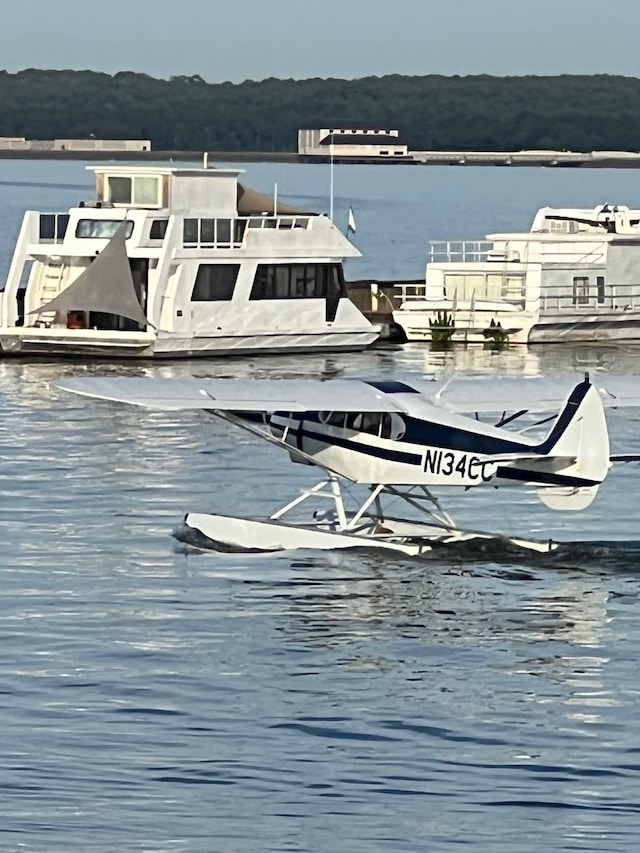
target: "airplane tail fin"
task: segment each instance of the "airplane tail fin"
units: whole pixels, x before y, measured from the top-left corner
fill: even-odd
[[[595,387],[586,379],[575,387],[555,421],[547,437],[537,448],[538,452],[549,457],[551,463],[555,459],[554,473],[566,479],[567,485],[538,488],[539,498],[550,508],[561,510],[580,510],[586,508],[593,500],[610,467],[610,457],[608,431],[602,401]]]

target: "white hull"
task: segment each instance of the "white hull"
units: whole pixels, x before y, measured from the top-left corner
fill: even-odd
[[[361,350],[379,338],[381,328],[372,325],[348,297],[342,261],[360,254],[326,215],[296,211],[275,202],[240,185],[237,170],[110,166],[96,168],[96,195],[63,213],[26,211],[0,299],[0,356],[167,358]]]
[[[432,550],[434,544],[452,544],[475,540],[488,540],[501,541],[510,545],[546,554],[557,547],[554,543],[496,536],[479,532],[449,529],[436,525],[391,521],[385,521],[384,525],[375,523],[358,532],[334,529],[329,525],[287,524],[274,520],[259,520],[212,514],[190,513],[185,516],[185,526],[205,538],[207,547],[217,550],[233,550],[263,552],[304,549],[327,550],[342,550],[356,548],[365,548],[399,552],[409,556],[419,556]]]
[[[329,332],[284,334],[244,334],[213,337],[187,337],[147,333],[102,332],[94,330],[65,330],[38,328],[0,328],[0,356],[28,356],[39,355],[72,357],[99,356],[122,358],[183,358],[302,352],[363,350],[378,338],[377,328]]]
[[[621,317],[580,319],[540,322],[536,323],[532,328],[529,337],[528,342],[533,344],[566,342],[571,343],[602,343],[606,342],[621,343],[638,343],[640,339],[640,312],[627,312]]]
[[[453,343],[482,343],[491,342],[491,321],[498,323],[507,335],[505,342],[510,344],[547,343],[637,342],[640,338],[640,312],[628,311],[623,314],[584,315],[580,317],[569,315],[546,319],[534,313],[521,311],[515,312],[507,307],[500,307],[498,303],[493,308],[486,310],[478,308],[472,315],[468,309],[451,311],[451,303],[434,303],[436,307],[425,301],[406,304],[393,313],[394,321],[403,328],[408,342],[438,340],[430,321],[434,322],[438,311],[444,311],[456,321],[449,339]]]
[[[517,310],[508,304],[479,302],[473,309],[468,303],[455,308],[450,300],[420,300],[416,299],[402,304],[400,308],[393,312],[393,319],[403,330],[408,341],[431,341],[438,338],[437,332],[447,331],[447,327],[438,327],[439,317],[443,314],[454,321],[449,340],[458,343],[480,343],[491,342],[492,323],[499,326],[508,337],[508,343],[527,343],[530,331],[535,321],[535,316],[528,312]]]

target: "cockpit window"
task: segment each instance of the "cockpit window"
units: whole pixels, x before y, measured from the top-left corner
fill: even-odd
[[[319,421],[323,424],[351,430],[361,433],[365,433],[386,439],[399,440],[405,433],[405,425],[402,417],[396,413],[342,412],[320,412]]]

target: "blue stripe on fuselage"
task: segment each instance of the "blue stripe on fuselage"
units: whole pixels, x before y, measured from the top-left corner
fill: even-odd
[[[503,453],[538,453],[543,456],[549,454],[571,421],[590,387],[589,381],[585,380],[575,387],[547,437],[538,445],[530,445],[514,440],[479,434],[473,431],[405,416],[406,430],[403,440],[413,444],[432,445],[440,448],[487,455],[497,455]]]
[[[495,455],[503,453],[536,452],[536,448],[518,441],[480,434],[454,426],[445,425],[405,416],[406,431],[401,441],[413,444],[429,446],[450,450],[487,455]]]
[[[510,468],[498,467],[496,475],[497,478],[512,480],[516,482],[531,483],[554,486],[577,487],[584,487],[600,485],[601,481],[581,478],[573,476],[558,474],[551,472],[536,472],[518,468]]]

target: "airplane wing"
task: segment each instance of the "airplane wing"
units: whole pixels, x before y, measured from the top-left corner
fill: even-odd
[[[573,387],[584,378],[584,374],[569,374],[564,376],[554,377],[489,376],[484,375],[453,377],[448,380],[410,382],[421,392],[429,395],[433,402],[459,414],[507,412],[555,412],[562,407]],[[604,374],[594,374],[589,378],[600,394],[604,408],[640,407],[640,376]]]
[[[336,379],[325,381],[313,379],[220,379],[189,377],[162,378],[144,377],[69,377],[55,383],[57,388],[84,396],[158,409],[214,409],[226,411],[271,412],[275,411],[410,412],[413,408],[412,401],[427,401],[457,414],[475,414],[504,412],[529,413],[556,412],[566,401],[568,394],[584,376],[570,374],[561,377],[463,376],[434,381],[410,377],[403,381],[367,381],[355,379]],[[640,376],[623,376],[601,374],[591,377],[606,408],[640,407]]]
[[[284,411],[397,412],[403,411],[394,401],[393,396],[368,383],[359,380],[341,379],[326,381],[317,380],[259,379],[217,379],[189,377],[174,378],[118,377],[70,377],[54,383],[58,389],[89,397],[159,409],[171,410],[194,409],[265,412]]]

